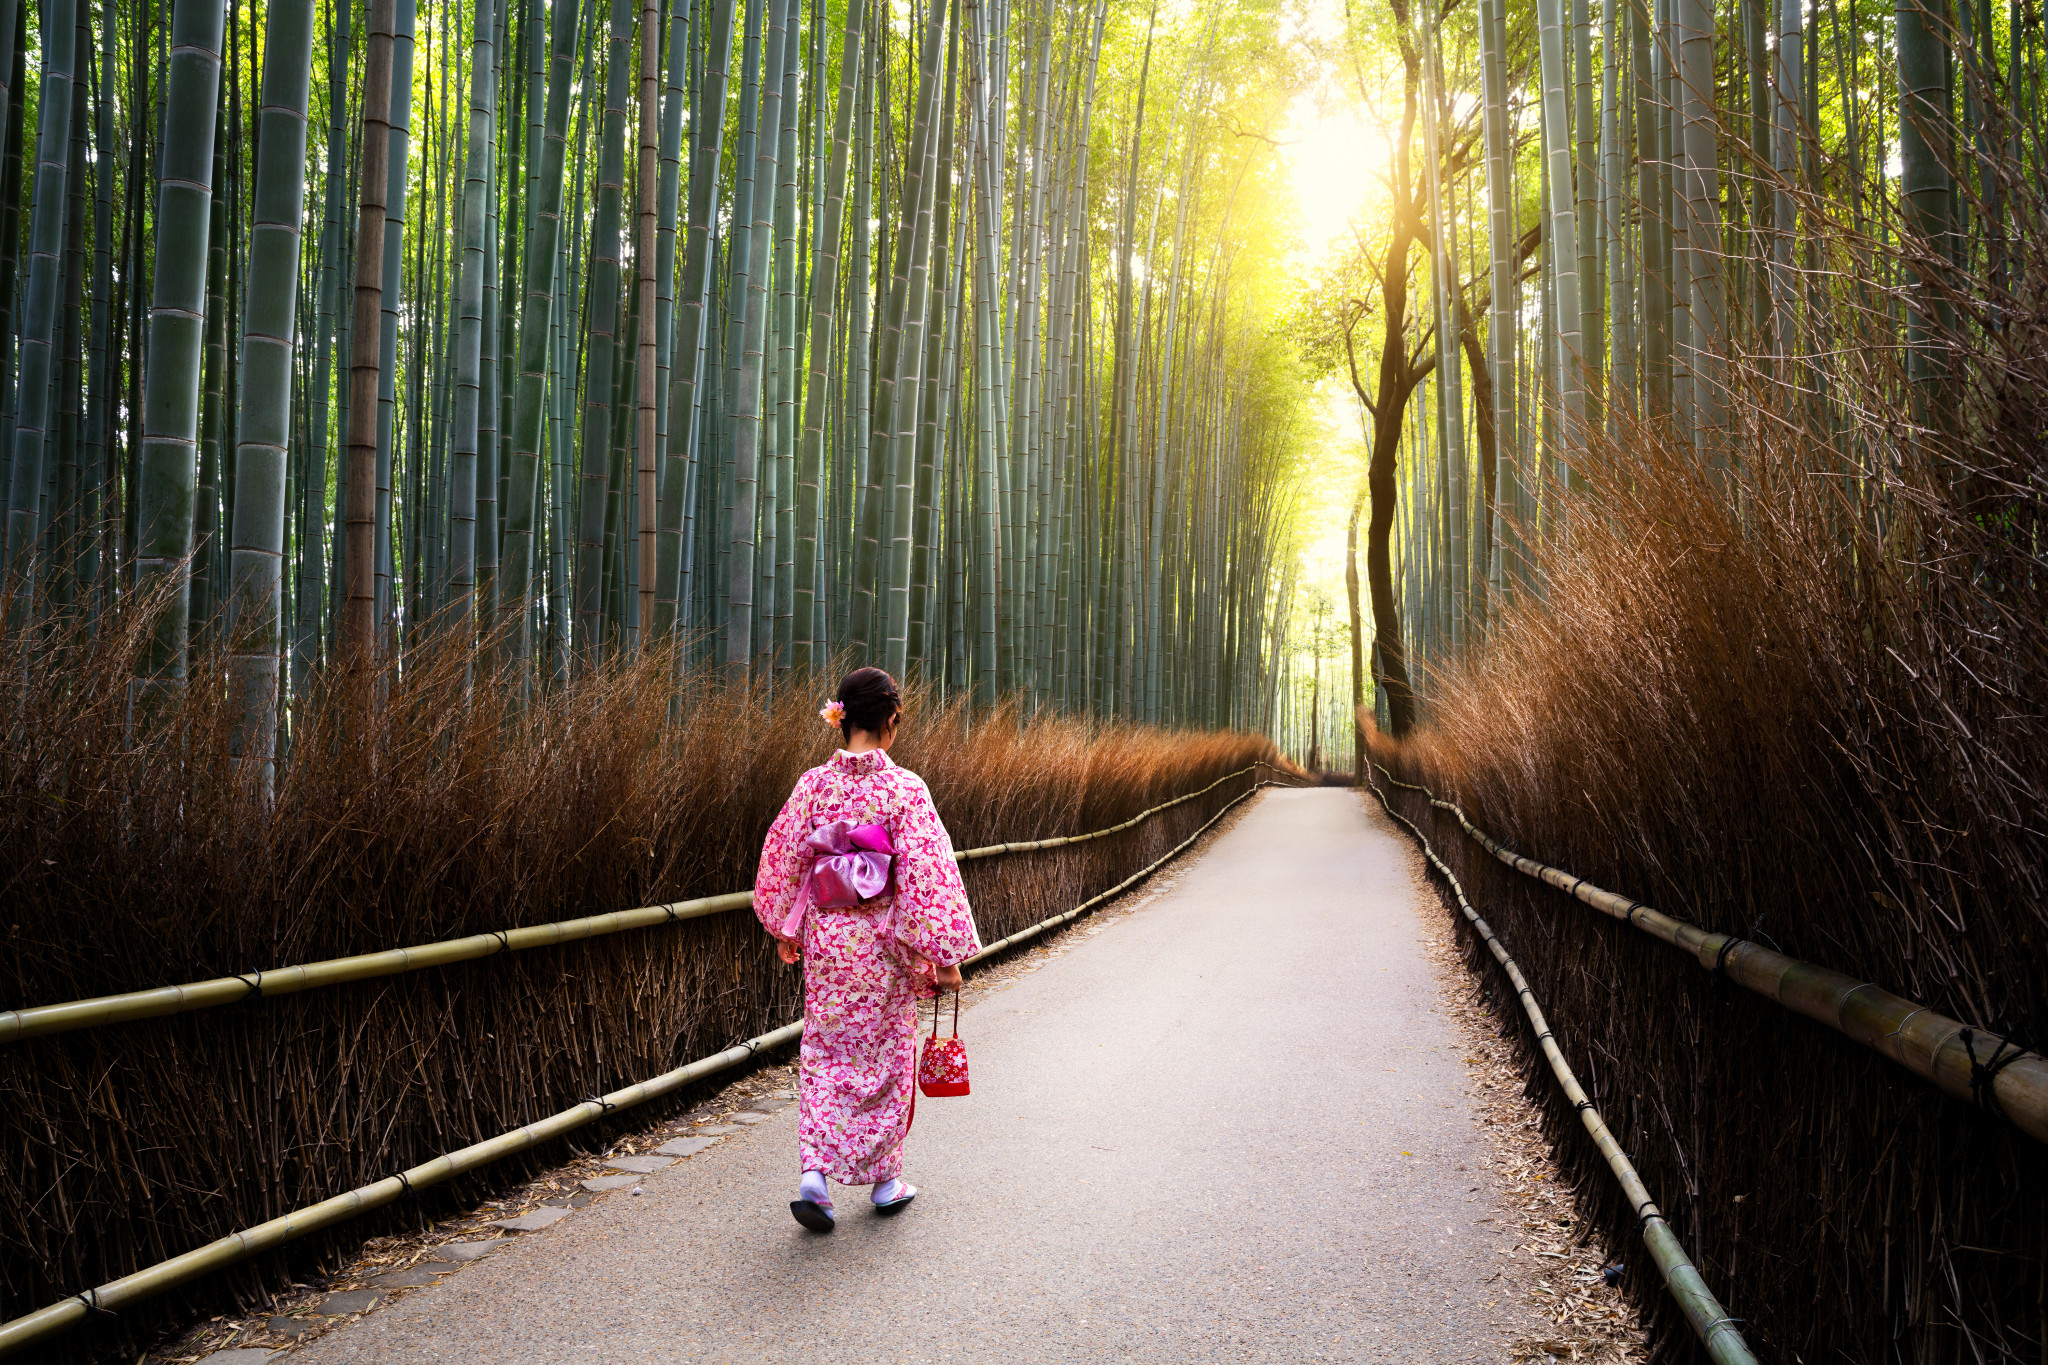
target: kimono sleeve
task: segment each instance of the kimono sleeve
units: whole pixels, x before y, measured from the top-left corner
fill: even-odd
[[[905,785],[902,804],[893,819],[892,842],[896,850],[895,933],[903,947],[937,965],[954,966],[979,951],[981,945],[950,840],[922,780],[912,777]]]
[[[807,858],[806,841],[814,774],[807,771],[798,781],[790,797],[771,826],[764,844],[756,876],[753,909],[764,927],[778,937],[798,894]]]

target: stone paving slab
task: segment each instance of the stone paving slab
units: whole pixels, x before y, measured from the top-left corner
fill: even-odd
[[[694,1156],[714,1146],[718,1141],[717,1137],[692,1136],[674,1139],[656,1148],[656,1152],[672,1157],[681,1158]]]
[[[543,1231],[571,1214],[568,1208],[543,1206],[526,1215],[504,1220],[494,1220],[490,1225],[516,1232],[525,1233]]]
[[[663,1169],[673,1164],[672,1158],[650,1155],[614,1157],[606,1162],[608,1166],[616,1170],[638,1174],[649,1174]]]
[[[511,1245],[515,1239],[500,1237],[486,1240],[452,1242],[433,1249],[429,1254],[436,1259],[457,1262],[465,1262],[477,1259],[505,1246]]]
[[[381,1289],[394,1289],[426,1286],[438,1282],[439,1276],[448,1272],[451,1268],[444,1265],[439,1270],[422,1267],[399,1271],[389,1272],[372,1277],[371,1283]]]
[[[373,1290],[360,1290],[325,1295],[314,1309],[323,1316],[344,1316],[367,1311],[374,1307],[386,1297],[383,1293]]]
[[[586,1179],[580,1182],[581,1188],[589,1192],[597,1193],[629,1188],[641,1183],[642,1176],[637,1173]]]
[[[923,1190],[916,1204],[892,1219],[871,1213],[863,1189],[835,1190],[843,1216],[830,1237],[793,1224],[796,1113],[789,1109],[625,1198],[612,1199],[300,1349],[292,1365],[611,1362],[798,1365],[930,1364],[1296,1365],[1300,1362],[1504,1363],[1514,1337],[1542,1330],[1499,1274],[1518,1220],[1486,1175],[1453,1023],[1437,1006],[1439,981],[1422,947],[1441,911],[1424,906],[1407,847],[1348,790],[1271,791],[1156,901],[1065,947],[961,1016],[975,1075],[972,1096],[920,1104],[905,1172]]]
[[[200,1359],[197,1365],[260,1365],[270,1359],[271,1352],[255,1348],[232,1348],[227,1350],[214,1352]]]

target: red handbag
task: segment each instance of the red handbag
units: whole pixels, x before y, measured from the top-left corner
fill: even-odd
[[[954,993],[953,1031],[950,1037],[941,1037],[938,1032],[940,1001],[934,997],[933,1031],[925,1041],[918,1069],[918,1088],[927,1096],[936,1098],[969,1095],[969,1071],[964,1043],[958,1034],[959,995],[957,989]]]

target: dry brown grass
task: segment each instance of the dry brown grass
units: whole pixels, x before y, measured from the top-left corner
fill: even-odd
[[[1855,270],[1884,246],[1841,233],[1832,275],[1813,280],[1815,338],[1836,357],[1828,410],[1848,415],[1842,444],[1769,358],[1737,363],[1734,467],[1723,475],[1647,428],[1593,454],[1569,534],[1544,548],[1544,599],[1519,603],[1465,661],[1440,669],[1426,727],[1402,746],[1374,735],[1378,761],[1461,801],[1475,822],[1514,848],[1666,910],[1883,984],[1927,1006],[2041,1046],[2048,1029],[2048,564],[2041,558],[2048,480],[2048,208],[2038,189],[2011,202],[2017,264],[2009,292],[1954,274],[1942,278],[1964,319],[1945,346],[1956,421],[1943,433],[1912,429],[1914,406],[1882,308],[1900,305]],[[2048,1153],[1999,1119],[1947,1098],[1864,1048],[1718,980],[1662,946],[1498,864],[1413,793],[1388,794],[1426,829],[1529,974],[1565,1050],[1713,1286],[1765,1359],[1820,1361],[2048,1361]],[[1632,1242],[1632,1225],[1571,1112],[1550,1091],[1549,1124],[1610,1232]],[[1634,1284],[1661,1356],[1690,1358],[1689,1333],[1652,1278]]]
[[[339,707],[312,707],[266,814],[255,782],[230,764],[230,712],[211,663],[153,733],[130,743],[124,697],[143,635],[143,603],[97,623],[0,641],[11,740],[0,753],[0,924],[7,934],[0,993],[7,1005],[38,1004],[410,944],[750,886],[762,835],[800,771],[828,755],[838,735],[815,716],[827,679],[733,688],[699,675],[675,690],[666,656],[606,669],[524,706],[459,657],[425,658],[383,680],[374,742],[341,738]],[[0,1318],[9,1316],[783,1024],[797,1012],[796,975],[779,967],[752,915],[746,912],[158,1021],[32,1040],[0,1049]],[[926,777],[959,847],[1101,828],[1274,753],[1265,739],[969,711],[914,694],[896,758]],[[1067,850],[978,861],[965,869],[983,935],[991,941],[1088,897],[1157,857],[1243,788],[1229,783],[1128,833]],[[289,1278],[288,1258],[268,1257],[196,1287],[200,1302],[256,1293]],[[429,1197],[458,1200],[562,1157],[554,1148]],[[379,1226],[373,1218],[298,1248],[296,1262],[326,1261]]]

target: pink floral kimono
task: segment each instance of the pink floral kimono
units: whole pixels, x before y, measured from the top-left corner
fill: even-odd
[[[766,838],[755,886],[754,908],[763,925],[780,938],[815,855],[805,841],[812,832],[835,821],[885,826],[894,854],[888,890],[871,901],[839,910],[812,905],[804,916],[802,935],[806,1025],[801,1044],[799,1149],[803,1169],[821,1171],[840,1184],[869,1185],[899,1176],[913,1093],[917,1024],[916,1000],[933,993],[933,965],[956,965],[981,947],[951,844],[923,781],[876,749],[857,755],[843,750],[802,776]]]

